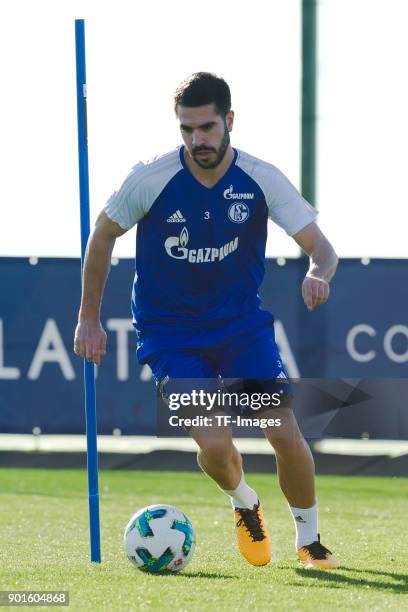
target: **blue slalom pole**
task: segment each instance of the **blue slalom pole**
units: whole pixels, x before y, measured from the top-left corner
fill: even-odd
[[[80,190],[80,214],[81,236],[81,269],[82,275],[86,248],[90,231],[88,156],[87,129],[86,90],[85,45],[84,20],[78,18],[75,23],[76,59],[77,107],[78,137],[79,182]],[[84,365],[86,425],[87,447],[88,492],[89,504],[90,538],[91,562],[101,562],[100,537],[98,474],[96,407],[95,378],[94,363],[88,362],[85,358]]]

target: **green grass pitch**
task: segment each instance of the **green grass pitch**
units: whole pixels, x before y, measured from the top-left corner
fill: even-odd
[[[55,470],[1,469],[0,475],[0,590],[67,590],[71,593],[69,610],[172,610],[176,611],[269,610],[408,610],[408,495],[408,478],[318,477],[321,541],[333,551],[344,567],[336,571],[305,570],[298,566],[294,554],[294,528],[285,501],[278,488],[275,476],[248,474],[246,479],[258,492],[263,503],[273,542],[273,562],[262,568],[252,567],[241,558],[235,545],[232,515],[228,500],[206,476],[197,473],[153,472],[100,472],[102,543],[102,565],[89,563],[88,517],[86,473],[82,471]],[[186,570],[178,575],[148,575],[137,570],[127,559],[122,547],[123,530],[131,515],[139,508],[154,503],[174,504],[188,515],[196,529],[197,543],[195,557]]]

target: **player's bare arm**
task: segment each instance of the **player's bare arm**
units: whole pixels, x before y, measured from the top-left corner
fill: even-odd
[[[100,310],[105,284],[110,268],[111,256],[116,238],[124,234],[125,230],[112,220],[102,211],[98,217],[93,231],[88,242],[85,258],[81,301],[74,341],[74,352],[79,356],[100,365],[101,357],[106,354],[106,333],[100,322]]]
[[[332,246],[316,224],[312,222],[292,237],[297,243],[310,258],[310,263],[308,271],[302,284],[302,296],[306,306],[311,312],[318,306],[327,302],[329,295],[329,283],[335,273],[338,262],[338,258]]]

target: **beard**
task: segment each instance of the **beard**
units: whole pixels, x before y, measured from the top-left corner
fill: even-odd
[[[220,164],[224,157],[230,143],[230,136],[229,131],[227,127],[226,122],[224,122],[224,134],[218,149],[201,147],[198,147],[192,150],[192,156],[194,160],[201,168],[206,169],[214,169]],[[209,151],[216,154],[216,158],[213,160],[209,160],[201,159],[196,155],[201,151]]]

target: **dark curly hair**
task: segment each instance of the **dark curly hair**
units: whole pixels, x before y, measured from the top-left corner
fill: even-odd
[[[196,107],[208,104],[214,103],[217,113],[224,118],[231,109],[231,95],[229,87],[225,80],[212,73],[206,72],[198,72],[193,74],[183,81],[177,88],[174,95],[174,109],[177,114],[177,105],[189,107]]]

